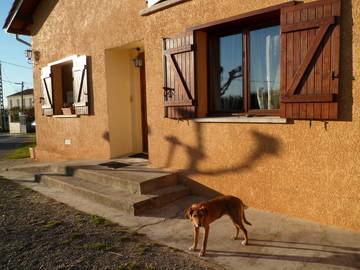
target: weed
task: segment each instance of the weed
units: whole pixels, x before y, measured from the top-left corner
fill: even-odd
[[[138,231],[132,231],[131,230],[127,231],[128,234],[132,236],[138,236],[143,235],[143,234],[136,232]]]
[[[105,219],[96,215],[91,215],[91,222],[94,224],[99,225],[104,223],[105,221]]]
[[[140,251],[140,254],[144,254],[146,252],[150,250],[150,247],[148,247],[144,246],[146,247],[141,247],[139,251]]]
[[[61,222],[59,221],[48,221],[43,227],[44,229],[48,229],[52,228],[61,224]]]
[[[140,269],[140,265],[136,262],[133,262],[129,264],[128,265],[127,267],[129,267],[127,268],[131,270]]]
[[[20,194],[16,194],[11,197],[13,198],[20,198],[24,195]]]
[[[115,239],[121,242],[125,242],[130,240],[130,237],[127,235],[122,235],[118,237]]]
[[[171,251],[176,252],[180,252],[181,250],[176,248],[170,247],[168,247]]]
[[[80,233],[73,233],[70,235],[70,239],[73,240],[81,237],[83,235]]]
[[[156,270],[156,267],[151,264],[147,266],[143,269],[148,270]]]
[[[41,221],[40,221],[36,224],[39,225],[43,225],[47,223],[47,222],[43,220]]]
[[[72,241],[68,239],[63,241],[62,241],[58,244],[63,245],[64,245],[68,244],[72,242]]]
[[[105,220],[103,224],[105,226],[112,226],[116,224],[108,220]]]
[[[94,248],[98,250],[102,250],[106,249],[106,245],[102,243],[98,242],[96,244],[95,242]]]

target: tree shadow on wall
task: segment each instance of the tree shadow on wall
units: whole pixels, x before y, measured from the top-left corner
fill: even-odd
[[[255,130],[251,130],[250,133],[254,146],[247,156],[246,160],[227,167],[227,161],[223,160],[225,165],[221,168],[215,168],[207,170],[200,169],[200,163],[206,159],[203,135],[202,124],[200,123],[195,123],[194,131],[196,135],[196,142],[195,146],[184,143],[177,136],[171,135],[164,138],[170,145],[170,149],[168,152],[166,162],[163,167],[164,168],[171,167],[175,161],[177,149],[181,148],[185,149],[187,163],[183,169],[178,170],[179,174],[204,175],[220,175],[229,173],[238,172],[249,169],[257,165],[257,162],[264,157],[270,155],[278,155],[281,150],[281,144],[279,140],[274,137]],[[227,143],[225,141],[222,151],[226,151],[226,147]],[[238,143],[242,143],[240,139]]]

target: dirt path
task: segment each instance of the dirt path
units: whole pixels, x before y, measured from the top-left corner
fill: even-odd
[[[145,269],[149,270],[168,269],[223,269],[223,268],[186,253],[153,242],[144,235],[130,231],[125,228],[97,216],[85,214],[8,180],[0,178],[0,269]]]

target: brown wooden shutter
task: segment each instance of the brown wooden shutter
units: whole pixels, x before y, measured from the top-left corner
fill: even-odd
[[[47,66],[41,69],[41,87],[42,93],[41,99],[42,109],[43,115],[53,115],[53,98],[52,79],[51,67]]]
[[[291,119],[337,119],[338,111],[338,105],[336,100],[339,88],[340,36],[340,28],[339,21],[341,5],[339,0],[323,0],[302,4],[281,9],[281,29],[282,35],[281,40],[282,44],[281,57],[281,116]]]
[[[163,39],[164,49],[163,53],[164,57],[164,111],[165,117],[176,119],[187,119],[196,117],[195,90],[195,79],[194,56],[194,43],[193,32],[188,32],[174,37]]]
[[[83,56],[76,57],[73,61],[73,83],[74,105],[75,113],[79,115],[89,114],[88,103],[88,77],[87,72],[88,68],[87,61],[87,56],[83,55]]]

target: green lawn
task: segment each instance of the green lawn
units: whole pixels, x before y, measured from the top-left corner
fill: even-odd
[[[30,147],[34,147],[36,146],[35,137],[30,139],[32,140],[31,141],[23,143],[23,145],[19,148],[10,153],[1,160],[4,160],[18,159],[30,157],[29,149]]]

